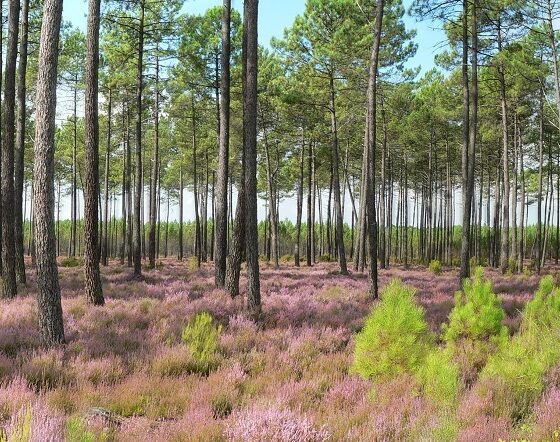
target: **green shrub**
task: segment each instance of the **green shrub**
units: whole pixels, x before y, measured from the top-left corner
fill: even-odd
[[[555,282],[553,276],[549,275],[541,279],[539,287],[533,299],[527,303],[523,316],[521,327],[523,332],[533,331],[538,332],[533,329],[547,328],[552,327],[556,324],[560,317],[560,288],[555,287]]]
[[[211,315],[207,311],[196,315],[183,330],[182,335],[182,341],[186,344],[195,360],[202,365],[210,364],[215,358],[219,339],[222,329],[221,325],[215,325]]]
[[[436,275],[437,275],[441,274],[442,270],[442,266],[440,261],[438,260],[433,260],[429,263],[428,270],[428,271]]]
[[[493,293],[491,282],[483,279],[483,269],[479,267],[475,270],[472,282],[467,279],[464,283],[463,292],[458,292],[455,297],[455,305],[449,316],[449,323],[442,326],[444,340],[448,345],[454,356],[455,361],[459,364],[460,370],[464,380],[470,384],[485,364],[488,356],[496,351],[506,343],[508,338],[508,329],[502,324],[504,313],[500,299]]]
[[[214,419],[222,419],[230,415],[233,409],[233,402],[231,396],[224,392],[220,392],[211,399],[211,406]]]
[[[61,259],[60,264],[61,267],[65,267],[70,268],[75,267],[79,267],[84,265],[84,261],[83,258],[74,257],[72,256],[73,257],[68,257]]]
[[[491,386],[495,407],[495,414],[518,420],[525,418],[530,414],[533,404],[540,396],[544,388],[544,379],[548,371],[560,362],[560,347],[558,343],[560,339],[560,289],[554,287],[554,281],[552,276],[547,276],[541,280],[540,285],[533,299],[527,303],[523,316],[520,332],[499,352],[491,356],[481,374],[481,380]]]
[[[334,258],[329,254],[323,254],[318,257],[318,261],[321,262],[330,262],[334,261]]]
[[[426,395],[441,404],[450,404],[454,402],[457,396],[459,385],[459,371],[457,366],[452,360],[451,352],[437,348],[428,354],[423,364],[419,367],[417,375],[418,381]]]
[[[417,370],[424,360],[433,345],[433,338],[424,317],[424,310],[414,302],[415,289],[405,285],[400,280],[394,280],[382,290],[380,302],[375,306],[367,318],[363,330],[356,336],[353,369],[364,378],[373,379],[379,379],[395,377],[400,374]]]
[[[87,430],[87,427],[82,418],[75,416],[68,419],[66,425],[66,432],[67,442],[96,442],[95,434]]]

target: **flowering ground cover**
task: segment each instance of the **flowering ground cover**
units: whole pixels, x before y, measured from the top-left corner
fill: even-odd
[[[533,355],[523,354],[527,341],[523,312],[525,304],[534,297],[541,279],[537,276],[504,276],[493,270],[485,271],[505,313],[500,323],[507,328],[506,347],[522,349],[514,355],[487,345],[480,366],[460,358],[473,352],[454,352],[453,365],[458,371],[458,383],[445,398],[429,393],[430,371],[401,370],[383,377],[362,377],[353,362],[356,339],[375,303],[366,297],[367,275],[354,273],[347,277],[337,274],[335,264],[321,263],[311,268],[283,264],[278,270],[263,264],[261,278],[263,313],[257,322],[246,315],[242,298],[233,300],[214,286],[213,267],[164,260],[157,270],[145,271],[144,280],[133,280],[131,270],[115,262],[102,269],[106,306],[90,307],[82,294],[83,276],[81,267],[61,268],[60,274],[67,345],[61,350],[40,349],[34,279],[32,271],[25,291],[13,301],[0,301],[0,426],[8,440],[20,440],[24,431],[32,441],[217,441],[434,440],[487,441],[503,439],[560,440],[560,359],[544,347],[545,338],[535,337],[544,356],[534,363],[546,362],[546,368],[526,368],[539,376],[527,387],[502,367],[517,359],[521,368]],[[396,278],[414,289],[413,302],[422,307],[430,343],[435,348],[458,348],[457,342],[441,331],[452,309],[458,285],[457,271],[444,269],[438,276],[421,267],[380,270],[380,288]]]

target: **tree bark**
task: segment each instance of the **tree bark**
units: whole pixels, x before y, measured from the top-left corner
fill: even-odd
[[[86,151],[85,166],[84,199],[84,229],[85,255],[84,259],[85,269],[85,283],[86,299],[91,303],[97,305],[104,305],[104,300],[99,269],[98,242],[98,212],[97,208],[99,196],[99,149],[98,94],[99,44],[100,10],[100,0],[89,0],[87,33],[85,114],[85,147]]]
[[[222,53],[221,57],[222,71],[222,76],[220,84],[221,92],[220,96],[219,131],[219,147],[216,192],[215,235],[215,249],[214,253],[215,271],[215,283],[217,287],[224,287],[226,277],[226,263],[228,235],[228,194],[227,196],[229,165],[229,129],[230,107],[230,33],[231,11],[231,0],[224,0],[222,14]]]
[[[139,277],[142,273],[142,249],[143,226],[141,222],[142,179],[142,103],[143,81],[144,31],[145,9],[145,0],[140,0],[140,10],[138,52],[136,86],[136,103],[137,107],[136,112],[136,143],[135,147],[136,167],[136,172],[134,214],[134,251],[133,255],[134,267],[134,276]]]
[[[474,171],[478,110],[478,25],[477,12],[478,2],[474,0],[471,13],[472,38],[471,61],[472,83],[470,89],[468,79],[468,1],[464,0],[463,5],[463,139],[462,162],[462,173],[463,189],[462,193],[463,205],[463,216],[461,242],[460,286],[464,279],[470,276],[470,241],[472,198],[474,190]]]
[[[27,62],[29,17],[29,0],[23,0],[22,4],[21,19],[21,33],[19,51],[20,55],[19,60],[17,94],[17,100],[18,106],[16,136],[14,175],[14,224],[15,246],[15,264],[17,281],[20,283],[26,283],[26,278],[24,256],[24,216],[22,209],[24,202],[22,199],[24,188],[24,158],[26,126],[26,84]]]
[[[20,9],[19,0],[9,0],[8,37],[4,86],[3,119],[3,142],[1,155],[2,165],[1,183],[2,191],[2,286],[2,297],[7,298],[14,298],[17,293],[17,287],[15,267],[14,209],[14,159],[15,137],[15,83]]]
[[[294,262],[296,267],[300,267],[300,253],[301,231],[301,225],[303,202],[304,174],[305,145],[303,135],[302,137],[302,142],[300,154],[298,186],[297,201],[296,233],[296,238],[294,252]]]
[[[155,90],[154,128],[154,148],[152,162],[152,174],[150,185],[150,199],[149,234],[148,249],[149,267],[151,269],[155,268],[156,250],[157,196],[157,183],[159,159],[159,80],[160,63],[159,62],[159,53],[156,53],[156,67]],[[158,47],[155,51],[159,51]]]
[[[109,165],[110,159],[112,128],[111,120],[112,118],[112,91],[109,87],[108,106],[108,115],[107,142],[105,156],[104,190],[104,210],[103,214],[104,220],[102,227],[103,235],[102,237],[101,260],[102,265],[106,266],[108,265],[109,229],[109,219],[110,215],[109,208],[109,202],[110,198],[109,191],[109,175],[110,167]]]
[[[261,311],[258,236],[257,213],[257,90],[258,64],[258,0],[244,0],[244,25],[243,29],[244,37],[244,66],[243,99],[244,107],[243,120],[245,155],[245,168],[246,226],[246,246],[248,279],[247,288],[247,299],[249,311],[255,315],[259,315]]]
[[[367,142],[367,154],[368,158],[367,173],[366,198],[366,205],[368,221],[368,250],[369,264],[368,275],[369,295],[374,299],[378,299],[377,262],[377,228],[375,194],[375,160],[376,154],[375,150],[376,138],[376,112],[378,63],[382,29],[382,22],[384,10],[384,0],[377,0],[375,25],[374,30],[374,40],[371,54],[367,95],[367,114],[366,118]]]
[[[62,10],[62,0],[45,0],[44,4],[39,53],[35,127],[34,197],[34,207],[36,255],[38,291],[38,300],[39,322],[42,342],[46,347],[64,343],[64,332],[61,301],[56,258],[56,243],[54,227],[54,148],[58,54],[58,48]]]

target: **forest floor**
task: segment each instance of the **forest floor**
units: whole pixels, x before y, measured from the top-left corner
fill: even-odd
[[[405,378],[379,387],[377,401],[368,400],[371,384],[350,371],[355,335],[374,303],[366,296],[367,274],[338,275],[336,263],[320,263],[311,268],[283,264],[278,270],[262,264],[261,283],[263,314],[258,324],[245,315],[243,298],[232,300],[225,292],[214,288],[213,268],[207,264],[198,270],[191,260],[181,263],[167,258],[157,270],[145,271],[143,280],[133,280],[131,270],[116,261],[102,269],[106,306],[93,308],[84,301],[82,267],[59,268],[67,345],[59,350],[41,350],[37,322],[35,274],[29,269],[28,283],[14,301],[0,301],[0,429],[31,417],[37,440],[121,440],[125,441],[212,440],[404,440],[415,434],[414,440],[432,440],[433,405],[415,396]],[[416,288],[416,300],[422,305],[432,330],[437,333],[453,306],[458,278],[457,270],[444,270],[439,276],[428,272],[424,267],[380,269],[380,288],[396,277]],[[208,312],[222,327],[217,353],[206,371],[197,366],[181,338],[184,327],[198,312]],[[540,278],[536,276],[504,276],[493,270],[486,270],[486,276],[492,279],[494,290],[502,300],[510,333],[517,331],[524,303],[533,296]],[[495,437],[510,437],[511,423],[487,421],[465,422],[458,433],[458,440],[488,440]],[[267,439],[262,428],[277,436]]]

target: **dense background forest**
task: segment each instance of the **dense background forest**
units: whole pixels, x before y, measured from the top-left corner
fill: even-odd
[[[309,0],[282,36],[259,46],[259,0],[229,1],[195,15],[184,0],[88,0],[86,32],[62,19],[63,0],[0,0],[1,177],[0,442],[47,441],[369,441],[558,441],[560,437],[560,71],[558,51],[560,5],[554,0],[415,0],[405,6],[401,0]],[[435,67],[424,71],[411,62],[423,37],[410,26],[412,18],[442,29],[446,38],[434,49]]]

